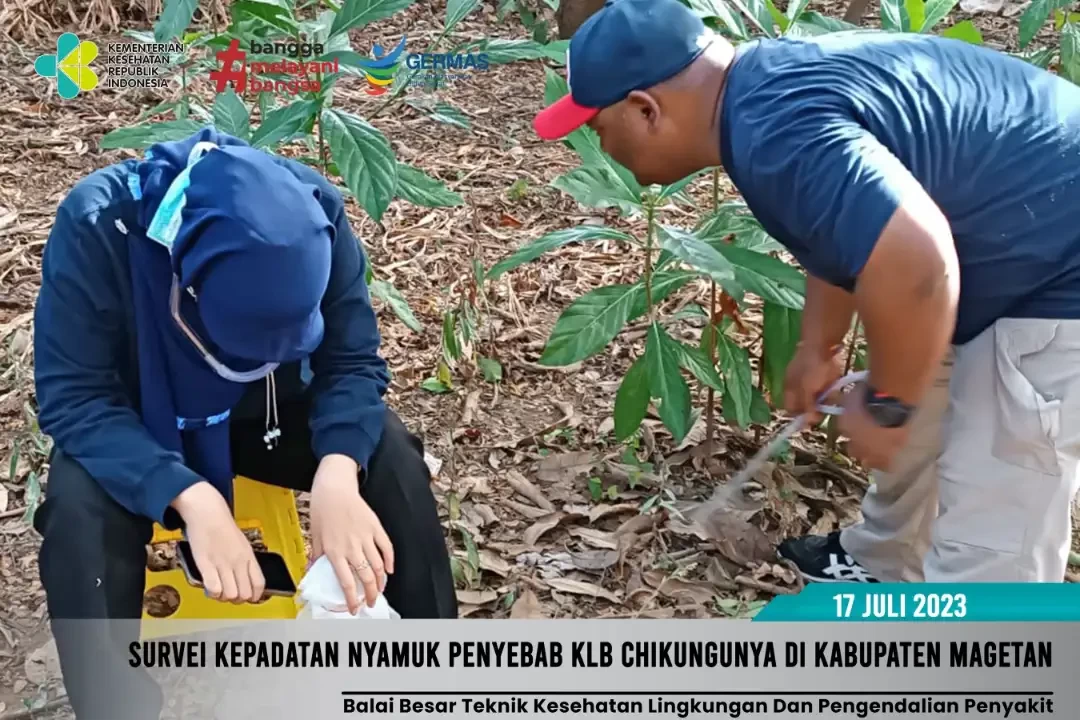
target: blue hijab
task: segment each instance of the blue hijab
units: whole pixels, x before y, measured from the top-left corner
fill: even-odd
[[[248,385],[222,376],[181,330],[172,313],[170,300],[174,279],[180,290],[180,317],[215,359],[236,372],[252,371],[269,363],[289,363],[309,356],[321,342],[324,328],[320,305],[329,281],[333,227],[318,201],[318,189],[302,181],[268,154],[213,128],[205,128],[187,139],[153,145],[132,177],[132,192],[141,197],[141,232],[128,235],[136,325],[142,420],[162,447],[182,454],[186,465],[215,486],[231,504],[233,475],[229,438],[229,415]],[[265,378],[269,395],[273,373]]]

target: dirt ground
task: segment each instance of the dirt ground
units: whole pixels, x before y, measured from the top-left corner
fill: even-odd
[[[760,446],[770,428],[742,432],[722,425],[711,455],[700,451],[702,425],[679,448],[651,414],[638,449],[629,454],[613,439],[611,413],[618,381],[643,343],[644,330],[632,327],[599,356],[572,368],[551,370],[536,363],[559,311],[582,292],[602,284],[636,279],[640,267],[617,246],[567,247],[500,278],[491,290],[481,332],[484,353],[496,355],[505,373],[500,385],[487,384],[470,362],[456,367],[453,393],[434,394],[419,388],[439,362],[441,313],[458,299],[476,257],[487,267],[523,243],[555,229],[599,221],[634,232],[641,225],[584,208],[547,184],[577,164],[567,147],[538,142],[529,123],[542,104],[543,66],[530,62],[497,67],[454,85],[443,98],[466,112],[471,131],[441,124],[406,106],[374,119],[400,158],[443,180],[467,200],[462,208],[424,209],[396,201],[379,226],[350,203],[350,216],[380,278],[392,280],[408,299],[425,330],[414,334],[380,304],[379,317],[393,382],[387,400],[442,465],[435,484],[449,544],[463,569],[458,595],[464,617],[741,617],[752,613],[774,594],[796,592],[800,586],[792,569],[776,564],[771,548],[783,534],[829,531],[855,521],[867,477],[839,452],[826,457],[822,433],[804,433],[788,465],[767,468],[739,502],[741,524],[721,520],[696,533],[677,514],[679,503],[707,497]],[[48,626],[36,562],[39,540],[28,519],[47,483],[47,442],[34,425],[31,320],[40,271],[40,258],[57,204],[77,178],[134,153],[97,150],[100,137],[165,98],[143,92],[97,91],[63,102],[32,71],[33,58],[51,49],[51,36],[38,41],[3,41],[0,98],[0,719],[33,708],[35,717],[65,716]],[[445,3],[418,3],[403,16],[356,34],[358,48],[401,35],[431,39],[438,33]],[[489,4],[455,33],[464,37],[527,35],[513,16],[499,25]],[[1017,9],[1010,6],[1003,17],[974,17],[987,40],[999,47],[1014,47]],[[354,80],[336,92],[335,104],[364,116],[377,104]],[[641,514],[642,503],[660,491],[679,502]],[[692,189],[703,210],[711,205],[712,186],[706,178]],[[811,8],[838,17],[842,6],[813,1]],[[670,211],[665,221],[690,224],[697,216]],[[672,305],[708,289],[703,285],[684,290]],[[589,480],[601,483],[605,496],[596,501]],[[746,345],[757,337],[752,315]],[[198,80],[207,97],[212,91],[206,77]],[[121,27],[145,28],[148,24],[132,20]],[[723,177],[720,192],[735,197]],[[117,37],[93,36],[99,46]]]

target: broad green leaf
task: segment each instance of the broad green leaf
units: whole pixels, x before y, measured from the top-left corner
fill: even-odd
[[[1056,31],[1061,31],[1066,23],[1080,24],[1080,12],[1071,12],[1067,14],[1059,9],[1054,11],[1054,27]]]
[[[223,132],[245,140],[250,136],[250,121],[248,111],[244,103],[231,87],[227,87],[226,91],[217,95],[213,105],[213,120],[216,127]]]
[[[767,424],[771,421],[772,417],[771,409],[761,392],[757,387],[753,387],[750,411],[750,419],[752,423],[759,424]]]
[[[444,34],[449,32],[459,23],[472,12],[478,8],[480,4],[480,0],[448,0],[444,28]]]
[[[415,332],[421,332],[424,328],[414,314],[407,301],[397,288],[387,281],[379,279],[369,282],[369,289],[372,296],[387,304],[397,317],[408,327]]]
[[[930,9],[924,0],[904,0],[904,9],[907,15],[908,27],[907,31],[915,33],[923,32],[922,28],[927,20],[927,14]]]
[[[545,76],[544,101],[545,106],[550,105],[569,93],[568,85],[565,79],[560,75],[549,68],[545,67],[544,72]]]
[[[411,6],[416,0],[345,0],[340,9],[335,16],[330,31],[331,36],[387,18]]]
[[[629,214],[640,208],[640,195],[634,195],[607,167],[592,165],[584,165],[557,177],[551,182],[551,186],[569,194],[578,202],[584,205],[599,209],[611,207],[618,208],[623,215]]]
[[[741,18],[729,8],[725,0],[684,0],[689,7],[701,18],[715,18],[738,40],[743,41],[749,39],[750,34]]]
[[[941,32],[941,36],[964,41],[972,44],[979,45],[983,45],[983,39],[981,33],[971,20],[965,20],[946,29]]]
[[[717,351],[724,383],[723,402],[726,410],[730,410],[740,428],[749,426],[753,384],[751,368],[747,351],[724,333],[718,333]]]
[[[764,299],[797,310],[802,309],[806,290],[806,278],[798,269],[774,257],[761,253],[721,243],[715,243],[711,245],[726,258],[735,268],[735,278],[740,287],[755,293]]]
[[[837,32],[854,31],[873,32],[873,30],[861,28],[837,18],[829,17],[813,11],[802,12],[798,20],[789,27],[788,35],[794,36],[799,35],[813,36]]]
[[[699,272],[717,282],[721,287],[735,283],[735,270],[729,260],[722,255],[715,249],[692,233],[679,228],[661,225],[657,235],[660,246]]]
[[[611,340],[619,334],[629,320],[636,296],[644,291],[641,285],[618,284],[595,289],[579,297],[565,309],[556,322],[538,363],[547,366],[567,366],[588,358],[604,349]]]
[[[440,181],[428,175],[419,169],[404,163],[398,162],[397,167],[398,182],[396,192],[398,196],[415,205],[425,207],[450,207],[463,205],[463,198],[458,194],[450,190]]]
[[[1019,20],[1018,39],[1019,48],[1023,51],[1047,22],[1054,10],[1068,7],[1074,0],[1033,0]]]
[[[379,222],[394,196],[398,186],[397,165],[390,143],[383,134],[362,118],[333,109],[326,109],[322,115],[322,128],[330,148],[331,155],[341,172],[346,185],[372,219]]]
[[[768,235],[754,216],[745,211],[745,206],[742,202],[729,201],[720,205],[715,212],[703,218],[694,230],[694,234],[710,243],[725,242],[729,236],[734,236],[733,245],[763,253],[784,249],[782,245]]]
[[[942,21],[958,4],[959,0],[927,0],[925,7],[925,13],[923,21],[919,26],[921,33],[928,33]]]
[[[880,16],[881,22],[881,29],[885,31],[896,32],[910,32],[910,19],[905,4],[905,0],[881,0]]]
[[[659,304],[672,293],[682,287],[691,280],[697,277],[695,273],[684,271],[671,271],[667,272],[655,272],[651,279],[651,296],[654,305]],[[640,280],[635,286],[641,288],[641,292],[634,298],[628,322],[631,322],[646,313],[648,309],[648,298],[644,290],[644,281]]]
[[[457,315],[451,311],[443,314],[442,331],[442,348],[447,362],[460,359],[461,355],[461,349],[458,342],[457,329]]]
[[[528,60],[549,59],[564,65],[567,45],[564,41],[544,44],[531,39],[510,39],[492,38],[477,45],[473,51],[486,54],[488,63],[492,65],[499,65]]]
[[[424,103],[414,98],[407,98],[406,104],[426,114],[432,119],[445,124],[469,130],[471,126],[468,117],[459,109],[445,102],[439,102],[432,104]]]
[[[702,349],[675,341],[678,347],[679,360],[682,367],[686,369],[703,384],[719,392],[723,392],[723,382],[713,363]]]
[[[691,426],[691,400],[689,387],[682,375],[679,363],[679,344],[669,336],[659,322],[653,322],[648,329],[645,354],[645,361],[651,397],[659,400],[657,412],[677,443],[684,439]]]
[[[298,133],[314,118],[317,110],[317,104],[308,100],[299,100],[272,111],[263,118],[260,124],[252,134],[250,143],[255,147],[270,148]]]
[[[1020,58],[1031,64],[1044,69],[1048,69],[1055,58],[1056,52],[1054,48],[1042,48],[1044,49],[1032,50],[1014,54]]]
[[[479,357],[477,363],[482,372],[484,379],[488,382],[494,383],[501,382],[503,378],[503,369],[501,364],[495,359],[484,357]]]
[[[616,186],[615,192],[616,196],[632,198],[634,202],[639,204],[643,188],[628,169],[618,163],[602,150],[598,134],[586,126],[579,128],[569,135],[567,139],[573,148],[578,154],[584,166],[602,168],[607,172],[614,175],[617,181],[613,181]]]
[[[694,173],[670,185],[663,186],[657,199],[661,200],[669,198],[683,191],[687,186],[707,172],[711,171],[707,168]]]
[[[154,27],[154,41],[159,43],[170,41],[180,36],[190,24],[199,0],[164,0],[164,4],[160,15]]]
[[[188,137],[202,128],[204,124],[194,120],[186,119],[139,125],[116,129],[103,136],[99,143],[99,149],[116,149],[120,148],[135,149],[144,149],[156,143],[183,139]]]
[[[427,391],[438,394],[446,393],[451,391],[451,388],[446,386],[439,379],[432,377],[424,380],[421,384],[421,388]]]
[[[635,244],[636,240],[630,235],[608,227],[587,225],[580,225],[576,227],[553,231],[534,240],[494,265],[487,273],[487,279],[493,280],[505,273],[533,260],[552,250],[574,242],[616,240]]]
[[[1080,25],[1069,23],[1063,26],[1061,37],[1060,60],[1059,74],[1074,83],[1080,85]]]
[[[764,1],[765,0],[730,0],[731,4],[735,6],[762,33],[770,37],[775,37],[776,33],[773,19]]]
[[[809,4],[810,0],[789,0],[786,10],[786,16],[789,21],[794,22],[801,16]]]
[[[773,22],[779,29],[781,34],[786,30],[790,23],[787,17],[782,13],[781,13],[772,0],[763,0],[767,10]]]
[[[763,368],[765,384],[769,391],[774,404],[778,406],[783,402],[784,382],[787,367],[794,355],[800,335],[801,312],[766,301],[763,311]]]
[[[631,365],[619,386],[614,405],[615,438],[621,442],[629,438],[636,432],[646,415],[650,400],[648,369],[645,356],[641,356]]]
[[[261,21],[282,32],[291,36],[298,32],[299,26],[289,10],[279,5],[257,0],[236,0],[230,5],[235,18],[240,15],[248,15]]]

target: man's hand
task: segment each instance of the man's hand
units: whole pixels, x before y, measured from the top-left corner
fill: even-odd
[[[839,432],[849,439],[848,451],[851,456],[859,460],[864,466],[887,472],[891,467],[896,455],[906,444],[910,429],[910,424],[897,428],[885,428],[876,424],[866,409],[864,402],[866,386],[861,383],[844,395],[843,412],[839,419]]]
[[[207,595],[215,599],[239,604],[260,600],[265,587],[265,579],[256,560],[252,546],[237,525],[225,499],[212,485],[204,481],[191,486],[180,494],[172,504],[185,521],[187,535],[197,567],[201,574]]]
[[[818,396],[842,375],[844,367],[839,347],[824,348],[817,346],[800,344],[788,367],[784,384],[784,400],[786,409],[793,414],[799,415],[805,412],[812,412],[816,406]],[[820,421],[822,415],[814,411],[809,424],[813,425]]]
[[[313,554],[315,558],[325,554],[331,561],[346,598],[349,612],[355,614],[360,607],[357,597],[356,576],[363,583],[366,604],[373,608],[379,593],[385,589],[386,575],[394,572],[394,553],[389,539],[375,514],[359,494],[358,469],[353,459],[340,455],[327,455],[320,464],[313,482],[310,508]]]

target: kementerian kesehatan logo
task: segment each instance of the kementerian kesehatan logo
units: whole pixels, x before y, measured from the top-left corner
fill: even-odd
[[[388,53],[378,44],[374,45],[372,54],[374,59],[363,61],[360,65],[368,82],[367,94],[377,96],[386,93],[391,87],[405,46],[406,36],[403,35],[400,41],[394,49]]]
[[[98,83],[97,73],[89,66],[98,55],[98,47],[91,41],[80,41],[74,33],[63,33],[56,41],[56,54],[44,54],[35,59],[34,70],[43,77],[56,77],[58,93],[64,99],[74,99],[80,92],[94,89]]]

